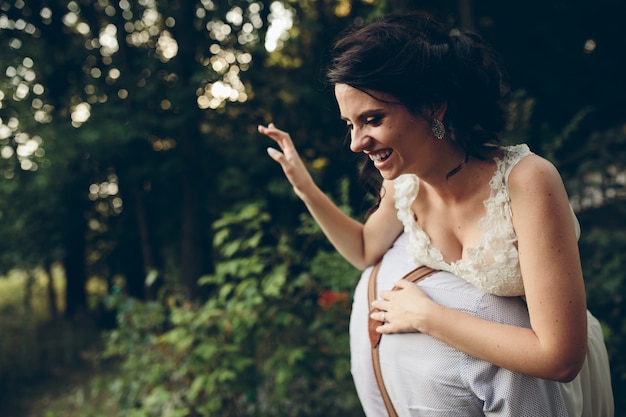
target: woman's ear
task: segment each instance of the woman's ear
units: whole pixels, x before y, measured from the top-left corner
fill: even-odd
[[[438,106],[433,108],[432,117],[437,119],[442,122],[444,118],[447,110],[447,102],[444,102],[439,105]]]

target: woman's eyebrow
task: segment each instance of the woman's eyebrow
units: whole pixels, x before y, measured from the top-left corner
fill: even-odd
[[[364,119],[368,117],[373,115],[377,115],[381,113],[384,113],[386,111],[382,108],[376,108],[372,109],[369,109],[364,111],[357,115],[357,119],[363,120]],[[350,120],[345,116],[341,115],[341,120],[348,121]]]

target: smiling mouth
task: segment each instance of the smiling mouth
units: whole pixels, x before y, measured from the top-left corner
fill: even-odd
[[[368,156],[372,161],[376,162],[380,162],[384,161],[389,158],[392,152],[391,150],[387,150],[385,151],[373,154],[372,153],[368,154]]]

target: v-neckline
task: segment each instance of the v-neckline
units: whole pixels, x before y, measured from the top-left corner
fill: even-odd
[[[477,246],[468,247],[462,251],[469,257],[475,252],[479,250],[485,246],[485,234],[482,226],[487,220],[489,212],[489,207],[497,195],[498,187],[497,189],[498,181],[495,180],[499,176],[504,175],[503,169],[503,165],[506,149],[503,149],[503,154],[493,157],[495,167],[488,183],[489,187],[489,196],[482,201],[484,209],[484,213],[477,221],[476,226],[481,235]],[[412,215],[412,221],[417,231],[423,235],[430,251],[435,253],[439,261],[451,268],[456,267],[461,264],[466,263],[472,260],[462,257],[452,261],[446,261],[440,249],[432,243],[430,236],[418,223],[418,218],[414,211],[409,208]],[[411,206],[419,194],[421,180],[416,176],[418,182],[417,191],[411,203]]]

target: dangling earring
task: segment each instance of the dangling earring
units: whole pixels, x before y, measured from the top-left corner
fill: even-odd
[[[437,139],[441,140],[444,138],[445,132],[445,127],[441,121],[436,118],[433,118],[431,122],[431,128],[434,135]]]

